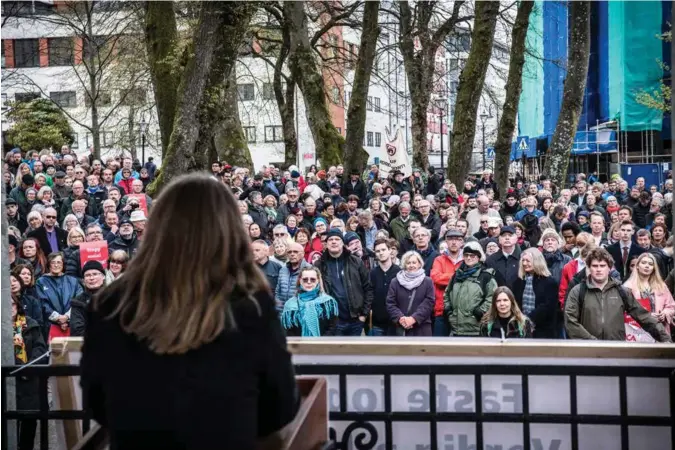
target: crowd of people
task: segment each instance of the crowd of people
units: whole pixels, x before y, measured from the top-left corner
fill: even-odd
[[[570,188],[556,186],[544,176],[530,183],[518,176],[505,192],[500,192],[489,170],[458,187],[430,168],[428,174],[416,170],[408,177],[398,171],[382,177],[377,166],[346,174],[341,165],[320,170],[313,166],[303,175],[295,165],[283,170],[270,164],[257,173],[214,161],[210,176],[234,195],[239,211],[212,211],[216,214],[239,214],[249,238],[251,256],[269,284],[282,326],[288,336],[476,336],[514,338],[628,340],[671,342],[675,317],[672,221],[673,180],[670,174],[662,186],[647,186],[641,177],[631,186],[623,179],[590,182],[580,173]],[[27,364],[43,355],[52,336],[83,336],[87,329],[87,309],[96,293],[122,276],[142,244],[152,200],[144,191],[159,171],[151,159],[144,165],[125,156],[101,160],[76,155],[65,145],[59,152],[12,149],[5,157],[4,176],[16,364]],[[105,249],[104,260],[93,260],[82,252],[88,242]],[[28,449],[35,433],[35,423],[27,423],[20,436]],[[30,409],[38,397],[25,394],[18,407]]]

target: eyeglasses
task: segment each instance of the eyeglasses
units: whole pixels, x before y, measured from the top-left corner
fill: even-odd
[[[276,237],[282,237],[286,236],[286,233],[273,233],[273,236]]]
[[[489,223],[488,222],[486,219],[485,221],[481,220],[480,222],[481,224],[485,223]]]
[[[318,282],[318,279],[313,277],[304,277],[300,280],[304,283],[311,283]]]
[[[125,263],[123,261],[115,260],[110,260],[110,263],[120,264],[120,265]]]
[[[474,254],[468,253],[464,253],[464,257],[467,258],[479,258],[479,256]]]
[[[50,219],[56,219],[57,216],[53,215],[48,215],[46,216],[45,217],[45,218]]]

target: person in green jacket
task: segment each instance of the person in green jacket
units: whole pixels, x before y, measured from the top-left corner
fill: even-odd
[[[494,270],[484,266],[485,254],[478,242],[467,242],[463,249],[463,262],[456,272],[452,280],[447,287],[444,296],[444,312],[451,328],[451,335],[458,336],[480,336],[480,322],[483,316],[490,308],[494,291],[497,287],[497,283],[494,277]]]
[[[661,324],[645,309],[636,301],[631,292],[623,288],[620,283],[609,276],[610,271],[614,264],[614,260],[608,251],[603,248],[595,248],[588,254],[585,261],[587,269],[588,277],[585,281],[573,287],[565,303],[565,325],[569,339],[608,340],[626,341],[624,312],[629,315],[658,342],[671,342],[670,337]]]

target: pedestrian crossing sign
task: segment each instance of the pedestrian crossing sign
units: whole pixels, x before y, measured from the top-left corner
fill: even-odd
[[[522,151],[523,152],[527,152],[529,149],[528,138],[526,137],[520,137],[519,140],[518,146],[518,150]]]

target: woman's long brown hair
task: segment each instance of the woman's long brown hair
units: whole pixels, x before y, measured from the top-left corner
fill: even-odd
[[[117,301],[109,318],[117,318],[125,331],[147,342],[151,350],[159,354],[181,354],[213,341],[226,329],[237,329],[231,308],[233,302],[251,301],[260,310],[253,294],[269,290],[266,279],[253,260],[248,237],[241,220],[236,201],[226,186],[206,175],[192,174],[179,177],[163,190],[152,210],[142,244],[135,258],[131,260],[125,273],[95,300],[94,309],[98,308],[109,299]]]

